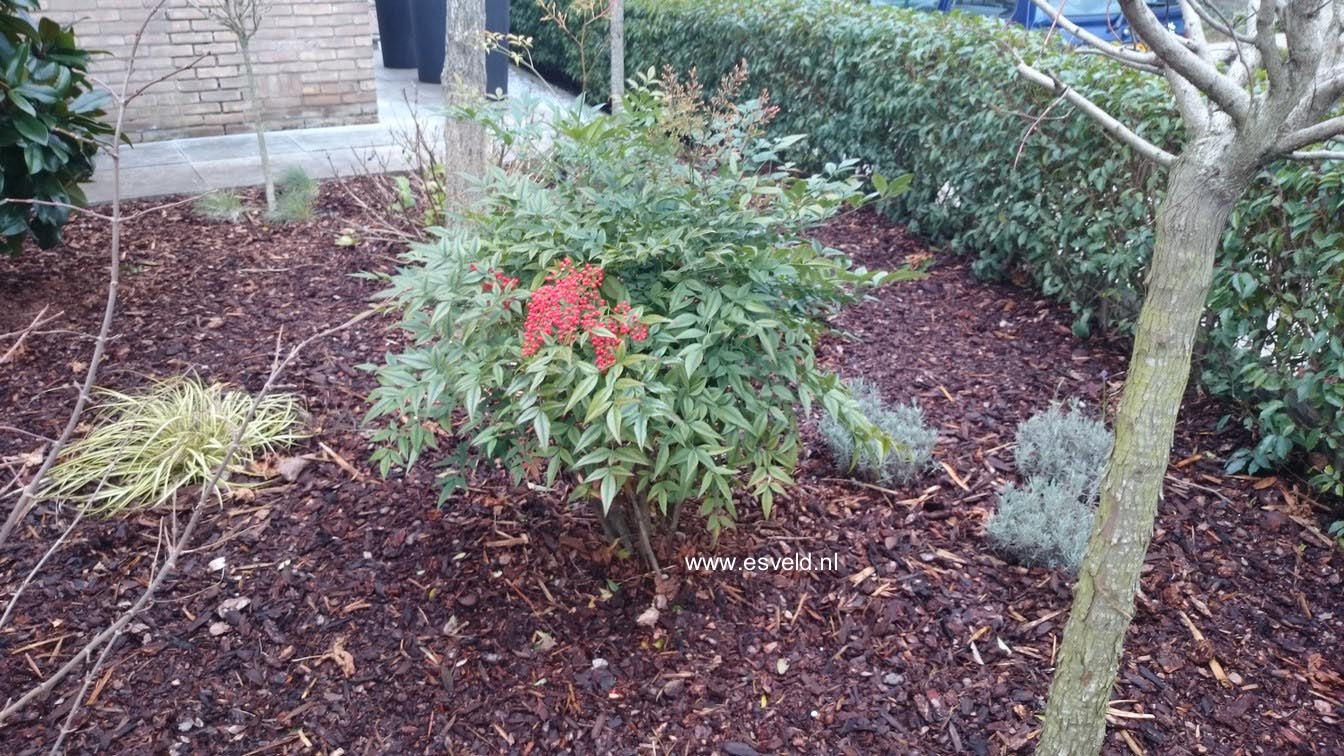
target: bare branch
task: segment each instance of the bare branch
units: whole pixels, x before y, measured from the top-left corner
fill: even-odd
[[[1186,0],[1194,14],[1205,24],[1210,28],[1238,42],[1249,44],[1254,44],[1255,40],[1253,36],[1244,33],[1236,29],[1231,21],[1218,9],[1207,4],[1202,0]]]
[[[1187,38],[1197,44],[1200,50],[1205,50],[1208,42],[1203,26],[1202,16],[1192,8],[1187,0],[1177,0],[1182,12]]]
[[[1325,76],[1321,84],[1317,89],[1318,95],[1325,101],[1334,102],[1344,96],[1344,66],[1340,66]],[[1340,45],[1344,48],[1344,40],[1340,40]]]
[[[0,334],[0,338],[8,338],[17,336],[16,340],[0,357],[0,365],[4,365],[12,359],[18,352],[27,338],[41,327],[61,316],[64,312],[59,312],[54,315],[48,316],[49,306],[44,306],[27,328],[16,332],[4,334]]]
[[[186,71],[194,67],[208,56],[202,54],[188,63],[160,76],[149,82],[141,86],[125,98],[124,102],[128,104],[143,95],[145,91]]]
[[[1169,68],[1164,70],[1164,75],[1172,91],[1173,99],[1180,113],[1188,134],[1193,138],[1198,138],[1207,132],[1211,124],[1212,115],[1205,99],[1198,89],[1186,79]]]
[[[0,206],[10,203],[26,205],[55,207],[92,216],[108,222],[113,220],[112,216],[84,207],[71,203],[30,198],[6,198],[0,201]]]
[[[1108,134],[1130,148],[1143,157],[1164,166],[1171,166],[1177,157],[1150,142],[1126,126],[1069,85],[1031,66],[1023,61],[1019,61],[1016,66],[1017,71],[1029,82],[1049,89],[1089,116]]]
[[[194,202],[200,199],[211,192],[207,191],[169,202],[159,204],[134,212],[123,217],[122,222],[133,221],[143,216],[162,211],[175,207]]]
[[[1045,0],[1031,0],[1034,4],[1051,18],[1053,23],[1084,42],[1094,51],[1123,65],[1150,73],[1159,73],[1158,60],[1155,55],[1119,46],[1106,41],[1078,26]]]
[[[1339,160],[1344,161],[1344,151],[1328,150],[1318,150],[1316,151],[1300,151],[1289,153],[1286,157],[1293,160],[1308,162],[1330,161]]]
[[[1226,47],[1230,52],[1230,59],[1240,63],[1240,67],[1232,70],[1238,73],[1236,80],[1239,85],[1248,86],[1254,92],[1253,84],[1256,78],[1254,72],[1259,66],[1259,52],[1254,46],[1254,38],[1237,30],[1233,21],[1218,7],[1206,4],[1204,0],[1180,0],[1184,19],[1197,16],[1212,28],[1230,38],[1232,43]]]
[[[4,612],[0,617],[0,630],[6,626],[14,611],[20,598],[48,560],[57,552],[81,520],[87,509],[87,503],[79,509],[66,530],[49,547],[17,587],[8,602]]]
[[[1288,88],[1280,48],[1275,30],[1277,18],[1277,0],[1252,0],[1253,20],[1255,31],[1254,44],[1259,53],[1261,64],[1265,70],[1272,91],[1278,91]]]
[[[1338,116],[1320,122],[1290,134],[1280,143],[1279,148],[1286,153],[1292,153],[1309,146],[1344,136],[1344,116]]]
[[[81,687],[72,700],[70,709],[49,752],[50,756],[59,756],[62,752],[61,747],[66,737],[73,732],[74,719],[82,706],[82,702],[89,688],[97,674],[104,664],[109,653],[115,645],[121,634],[119,631],[110,642],[106,643],[92,666],[88,669]]]
[[[1048,116],[1051,110],[1063,100],[1061,96],[1054,100],[1036,117],[1032,119],[1032,122],[1021,138],[1016,154],[1014,158],[1013,167],[1015,169],[1019,162],[1031,135]]]
[[[110,223],[114,220],[114,216],[98,212],[88,208],[70,203],[32,199],[9,198],[0,201],[0,205],[11,202],[17,204],[57,207],[91,216]],[[162,203],[128,214],[124,214],[115,220],[126,222],[135,220],[143,216],[193,202],[210,193],[207,191],[169,202]],[[113,160],[120,156],[113,154]]]
[[[111,236],[109,246],[109,276],[103,314],[91,357],[74,406],[61,433],[48,451],[41,465],[21,492],[17,501],[0,528],[0,546],[4,545],[14,530],[37,502],[38,493],[45,477],[71,438],[90,399],[110,335],[117,304],[120,279],[121,225],[120,162],[117,158],[123,135],[127,101],[124,95],[129,90],[131,77],[135,68],[136,55],[148,26],[163,8],[167,0],[159,0],[147,14],[134,38],[122,81],[111,142],[113,185],[112,211],[110,216]]]
[[[1142,40],[1163,64],[1188,81],[1197,89],[1216,104],[1238,124],[1244,123],[1249,115],[1251,102],[1250,95],[1234,81],[1218,71],[1214,64],[1190,48],[1185,40],[1166,28],[1156,17],[1144,0],[1118,0],[1126,18]]]

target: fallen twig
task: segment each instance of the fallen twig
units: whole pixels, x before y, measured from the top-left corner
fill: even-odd
[[[14,343],[0,357],[0,366],[8,363],[18,352],[28,337],[43,325],[60,317],[64,312],[59,312],[50,316],[46,316],[50,306],[44,306],[42,309],[28,326],[18,331],[0,335],[0,338],[6,338],[17,337]]]

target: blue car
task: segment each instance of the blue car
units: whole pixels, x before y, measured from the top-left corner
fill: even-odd
[[[997,18],[1032,29],[1050,28],[1053,22],[1049,15],[1034,5],[1031,0],[872,0],[874,5],[947,13],[953,11]],[[1053,0],[1050,4],[1062,9],[1064,15],[1081,28],[1105,40],[1124,43],[1133,42],[1133,34],[1116,0]],[[1149,0],[1148,5],[1160,22],[1180,33],[1184,33],[1183,22],[1178,0]],[[1064,34],[1061,29],[1061,35],[1071,39],[1071,35]]]

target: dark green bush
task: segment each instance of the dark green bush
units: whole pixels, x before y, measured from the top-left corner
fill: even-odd
[[[1016,79],[1010,50],[1030,51],[1039,64],[1072,84],[1151,140],[1177,150],[1183,133],[1163,81],[1046,43],[1043,37],[994,20],[870,7],[840,0],[628,0],[626,6],[628,70],[668,65],[712,83],[740,59],[749,62],[751,88],[766,88],[781,110],[774,133],[809,133],[810,153],[793,156],[805,166],[845,155],[890,175],[913,173],[912,189],[884,210],[927,238],[972,256],[977,274],[1026,282],[1072,307],[1080,337],[1101,330],[1128,332],[1142,297],[1142,277],[1152,245],[1152,217],[1165,185],[1165,175],[1104,135],[1087,119]],[[1344,491],[1344,233],[1344,166],[1285,164],[1270,167],[1237,209],[1225,241],[1203,335],[1202,386],[1233,405],[1259,442],[1232,459],[1233,469],[1261,470],[1304,454],[1318,473],[1319,487]],[[574,47],[542,23],[527,0],[514,4],[515,29],[538,40],[534,55],[540,69],[578,79]],[[607,74],[599,55],[590,55],[589,99],[605,99]]]
[[[5,91],[0,103],[0,205],[0,235],[4,250],[16,255],[29,235],[43,248],[55,245],[70,214],[67,205],[83,206],[85,198],[77,183],[90,178],[97,149],[95,139],[112,131],[102,120],[105,93],[94,90],[85,74],[90,54],[78,47],[72,30],[44,17],[36,22],[29,14],[38,10],[37,0],[0,0],[0,87]],[[36,204],[10,200],[37,200]]]

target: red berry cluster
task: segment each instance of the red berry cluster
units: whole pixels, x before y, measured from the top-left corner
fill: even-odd
[[[517,287],[519,280],[508,276],[502,272],[491,267],[486,270],[487,274],[493,275],[494,281],[487,280],[482,283],[482,287],[483,291],[489,292],[493,290],[495,285],[499,286],[501,292],[507,292]],[[468,268],[473,272],[479,270],[473,262]]]
[[[647,328],[639,324],[631,312],[628,302],[620,302],[606,314],[606,304],[600,293],[603,277],[602,268],[589,264],[578,267],[567,257],[555,271],[547,275],[546,282],[532,293],[529,300],[523,331],[523,356],[530,356],[543,346],[548,338],[562,344],[570,344],[582,333],[589,333],[596,353],[596,365],[604,370],[614,364],[616,347],[627,337],[638,342],[647,338]],[[604,336],[591,333],[599,327],[611,332],[614,336]]]

